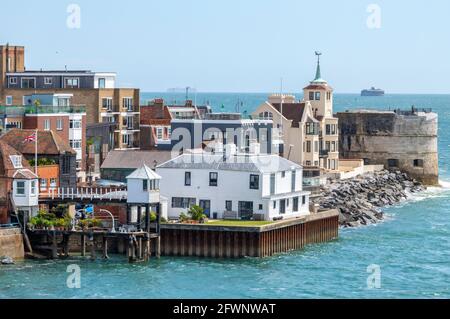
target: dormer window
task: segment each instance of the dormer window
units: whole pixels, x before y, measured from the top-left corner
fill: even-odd
[[[20,155],[11,155],[10,157],[11,163],[12,161],[13,166],[15,169],[19,169],[23,168],[22,163],[22,156]]]

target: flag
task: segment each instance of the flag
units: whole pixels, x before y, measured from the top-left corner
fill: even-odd
[[[36,140],[36,132],[34,132],[34,133],[28,136],[24,139],[23,143],[30,142],[35,142]]]

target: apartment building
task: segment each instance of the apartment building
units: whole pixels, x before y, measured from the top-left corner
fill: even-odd
[[[81,182],[85,181],[86,177],[86,115],[85,106],[71,104],[72,94],[34,94],[26,96],[24,100],[25,104],[20,106],[6,105],[0,105],[0,130],[5,132],[13,128],[22,129],[33,130],[52,131],[64,140],[76,153],[77,178]]]
[[[113,149],[128,149],[139,148],[139,113],[139,89],[127,88],[116,88],[116,74],[112,72],[94,72],[86,70],[40,70],[34,71],[25,69],[25,48],[20,46],[0,46],[0,101],[6,105],[26,105],[29,97],[34,94],[71,94],[71,103],[78,105],[84,105],[86,109],[86,119],[87,127],[100,123],[110,123],[114,127],[113,134],[107,137]]]

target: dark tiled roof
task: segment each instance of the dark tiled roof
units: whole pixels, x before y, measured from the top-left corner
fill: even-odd
[[[53,131],[38,131],[38,155],[57,155],[69,153],[72,154],[77,154],[58,134],[53,133]],[[35,142],[24,142],[24,140],[35,132],[35,130],[26,130],[14,129],[9,131],[0,138],[0,140],[6,143],[15,148],[21,153],[26,155],[35,154]]]
[[[14,155],[23,155],[11,146],[4,142],[0,140],[0,176],[3,176],[12,177],[16,169],[14,168],[13,164],[10,159],[9,156]],[[30,168],[30,166],[26,159],[23,156],[22,161],[22,166],[25,168]]]
[[[282,115],[289,120],[292,120],[292,127],[299,127],[299,122],[301,122],[305,108],[305,104],[306,103],[303,102],[299,103],[283,103],[283,106]],[[272,105],[279,113],[281,108],[281,107],[280,103],[273,103]]]
[[[101,166],[102,169],[135,169],[140,168],[144,164],[151,168],[155,168],[155,160],[157,165],[163,163],[171,159],[171,151],[159,151],[153,150],[151,151],[113,151],[109,152],[106,158]]]

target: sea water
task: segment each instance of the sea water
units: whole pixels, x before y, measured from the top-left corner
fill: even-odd
[[[129,264],[124,256],[115,256],[108,261],[73,258],[62,261],[24,261],[12,266],[0,266],[0,298],[450,298],[450,132],[450,95],[388,95],[384,97],[363,97],[347,94],[336,94],[334,104],[337,111],[361,107],[374,108],[411,108],[411,106],[431,108],[439,114],[439,160],[442,188],[433,187],[396,206],[385,209],[388,218],[378,225],[341,230],[339,240],[327,243],[307,246],[304,250],[282,254],[266,259],[247,258],[236,260],[226,260],[164,257],[159,260],[153,259],[147,264]],[[250,113],[262,102],[266,100],[267,94],[221,94],[206,93],[189,96],[200,104],[209,101],[215,111],[237,111]],[[69,275],[67,266],[75,264],[80,267],[80,289],[71,289],[67,282]],[[143,100],[162,96],[169,102],[183,103],[184,94],[154,93],[143,93]]]

